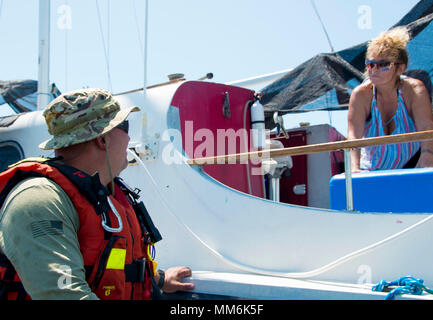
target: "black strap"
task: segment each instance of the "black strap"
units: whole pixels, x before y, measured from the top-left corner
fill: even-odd
[[[16,282],[0,281],[0,300],[8,300],[8,293],[17,293],[16,301],[17,300],[23,300],[27,297],[27,293],[24,288],[21,282]]]
[[[125,281],[128,282],[144,282],[146,271],[146,266],[147,264],[145,259],[137,259],[131,264],[126,264],[125,267]]]
[[[154,224],[146,208],[142,202],[136,202],[139,198],[138,194],[140,191],[136,189],[134,191],[128,186],[124,182],[120,177],[116,177],[114,180],[119,187],[125,195],[127,199],[132,207],[136,215],[139,222],[142,233],[146,240],[147,245],[151,243],[155,244],[162,239],[162,237],[159,231]]]
[[[64,175],[79,189],[81,194],[92,204],[95,210],[98,215],[109,210],[109,205],[107,199],[109,195],[109,191],[106,187],[101,184],[98,173],[91,176],[84,172],[73,167],[64,164],[60,164],[54,161],[59,159],[51,159],[45,162],[45,163],[57,169]]]
[[[13,281],[15,277],[16,273],[15,269],[10,261],[5,254],[1,253],[0,254],[0,267],[6,268],[3,276],[3,280],[8,281]]]
[[[91,176],[73,167],[55,162],[60,158],[54,158],[41,162],[51,166],[57,169],[65,176],[79,189],[81,194],[91,203],[98,215],[109,210],[109,205],[107,199],[109,192],[107,188],[101,184],[98,174]],[[12,178],[8,182],[0,194],[0,207],[13,187],[23,180],[32,177],[45,177],[49,179],[49,177],[37,172],[30,171],[26,171],[18,169]],[[30,159],[30,161],[36,161],[31,159]]]
[[[0,253],[0,266],[6,269],[3,277],[0,281],[0,300],[8,300],[8,293],[17,293],[17,300],[23,300],[27,297],[27,293],[24,288],[21,282],[14,281],[16,275],[16,271],[9,259],[2,253]]]

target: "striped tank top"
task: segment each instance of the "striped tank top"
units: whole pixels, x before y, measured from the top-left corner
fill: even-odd
[[[401,169],[413,157],[420,147],[420,142],[414,142],[386,145],[380,145],[361,148],[360,168],[364,170],[372,170]],[[398,107],[395,114],[389,122],[394,120],[395,128],[391,135],[413,132],[417,131],[414,123],[407,111],[401,93],[400,87],[398,90]],[[370,137],[385,136],[381,115],[377,107],[376,94],[376,89],[373,85],[373,97],[371,105],[371,119],[365,123],[364,138]]]

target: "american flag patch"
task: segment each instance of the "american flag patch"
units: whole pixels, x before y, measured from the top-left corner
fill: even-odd
[[[46,235],[59,235],[63,234],[63,223],[62,221],[50,220],[43,220],[39,221],[33,222],[29,225],[31,226],[32,236],[35,238]]]

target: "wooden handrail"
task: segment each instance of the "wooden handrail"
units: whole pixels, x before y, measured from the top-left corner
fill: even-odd
[[[299,155],[333,151],[345,149],[350,149],[377,145],[401,143],[406,142],[431,140],[433,137],[433,130],[427,130],[429,131],[424,131],[401,134],[368,138],[355,139],[309,145],[294,147],[275,149],[270,149],[259,151],[250,152],[201,158],[191,159],[186,162],[190,165],[222,164],[242,162],[250,160],[270,158],[276,158],[286,156],[294,156]]]

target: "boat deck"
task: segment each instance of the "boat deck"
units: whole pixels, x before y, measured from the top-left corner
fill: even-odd
[[[192,282],[196,285],[193,293],[184,293],[183,298],[192,299],[253,299],[276,300],[384,300],[388,292],[375,292],[371,290],[373,284],[352,284],[320,281],[295,279],[246,274],[228,273],[220,273],[201,271],[197,271],[189,278],[185,279],[186,282]],[[396,296],[396,300],[433,300],[433,295],[424,292],[422,295],[404,295]],[[182,298],[182,294],[176,294],[176,299]],[[236,298],[232,295],[236,291]]]

